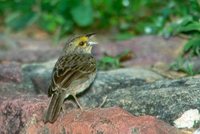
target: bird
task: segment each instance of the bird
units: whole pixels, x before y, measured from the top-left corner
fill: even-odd
[[[76,36],[70,40],[66,43],[64,48],[63,51],[55,64],[55,65],[52,72],[51,81],[48,91],[48,96],[52,98],[51,99],[48,107],[44,121],[46,123],[48,122],[53,123],[56,121],[62,108],[63,103],[66,98],[71,95],[74,99],[82,111],[83,109],[76,96],[78,94],[86,90],[91,84],[94,80],[96,75],[96,59],[93,57],[92,52],[92,47],[98,43],[92,41],[91,38],[96,34],[92,33],[89,34],[81,35],[79,35],[81,36]]]

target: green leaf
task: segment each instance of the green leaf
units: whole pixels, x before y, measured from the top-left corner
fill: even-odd
[[[116,63],[116,59],[115,59],[111,57],[106,56],[101,59],[101,60],[106,63]]]
[[[200,53],[200,43],[199,46],[195,48],[195,52],[199,57]]]
[[[71,9],[71,14],[76,24],[82,27],[89,26],[91,23],[92,25],[93,19],[93,11],[90,3],[89,2],[85,3],[87,2],[80,4],[77,6]]]
[[[200,32],[200,23],[198,22],[193,22],[185,26],[180,27],[178,30],[178,32],[183,32],[196,31]]]
[[[184,28],[186,30],[189,23],[190,25],[193,21],[193,18],[191,16],[187,16],[185,17],[184,17],[174,22],[169,23],[165,28],[161,30],[160,35],[163,35],[165,37],[169,37],[173,35],[179,34],[180,32],[184,32]]]
[[[178,24],[182,26],[184,26],[193,21],[193,18],[191,16],[187,16],[185,17],[184,17],[180,20],[177,21],[177,25]]]
[[[120,67],[120,63],[118,58],[115,57],[105,56],[101,58],[97,63],[98,68],[101,70],[108,70],[118,68]]]
[[[199,55],[200,51],[200,38],[196,37],[197,38],[193,38],[188,41],[185,45],[183,51],[185,52],[183,53],[188,53],[188,52],[195,55]]]

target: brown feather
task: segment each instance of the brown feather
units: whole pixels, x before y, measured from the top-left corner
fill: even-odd
[[[48,108],[45,118],[44,122],[46,123],[49,122],[53,123],[58,117],[63,103],[65,98],[65,94],[62,92],[59,93],[57,92],[53,94]]]
[[[49,87],[48,94],[50,96],[52,96],[51,103],[50,101],[49,107],[47,111],[46,118],[46,122],[54,122],[57,118],[59,114],[60,110],[66,94],[70,94],[69,88],[68,88],[72,82],[81,79],[88,78],[89,75],[95,73],[96,71],[96,62],[92,55],[88,54],[67,54],[69,55],[65,55],[59,58],[53,70],[51,83]]]
[[[78,76],[81,74],[82,77],[87,76],[90,74],[95,72],[96,70],[96,62],[94,58],[91,55],[87,54],[78,54],[80,55],[74,54],[69,54],[71,55],[66,55],[60,58],[59,59],[56,64],[55,67],[58,67],[54,69],[52,78],[53,80],[54,78],[56,83],[52,80],[52,82],[49,89],[49,95],[50,95],[54,92],[55,92],[54,88],[52,89],[51,87],[55,87],[55,85],[58,85],[63,88],[67,88],[73,80],[75,80],[79,78],[81,76]],[[66,80],[65,82],[68,84],[64,84],[64,86],[60,85],[65,78]],[[76,74],[75,76],[71,77],[69,77],[73,74]],[[70,59],[72,60],[67,60]],[[60,62],[61,61],[63,62]],[[71,71],[68,71],[69,70]],[[66,78],[67,76],[67,79]]]

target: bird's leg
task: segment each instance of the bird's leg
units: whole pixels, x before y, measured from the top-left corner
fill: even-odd
[[[84,109],[79,102],[76,96],[77,95],[72,95],[74,98],[80,109],[83,111]]]
[[[65,112],[64,106],[62,105],[60,112],[62,112],[61,116],[62,118],[60,119],[64,118]]]
[[[101,108],[105,103],[107,99],[107,96],[105,96],[104,98],[103,96],[103,100],[102,103],[97,107],[100,108]]]
[[[62,106],[60,111],[63,113],[65,113],[64,106]]]

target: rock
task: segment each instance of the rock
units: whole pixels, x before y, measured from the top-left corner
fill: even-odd
[[[194,127],[194,124],[200,121],[200,115],[198,110],[196,109],[191,109],[187,111],[182,114],[181,117],[175,120],[174,123],[177,128],[190,128]]]
[[[171,63],[175,58],[177,58],[182,50],[182,48],[186,42],[187,40],[182,39],[177,37],[173,37],[168,39],[158,36],[140,36],[142,37],[137,37],[131,40],[118,42],[110,43],[105,44],[107,45],[101,44],[103,45],[97,45],[94,49],[94,53],[98,59],[99,58],[102,57],[105,53],[109,55],[114,56],[125,51],[126,50],[132,50],[134,54],[135,55],[133,59],[123,63],[123,65],[128,66],[144,66],[148,67],[155,64],[156,62],[160,62],[161,61],[167,64]]]
[[[42,49],[42,48],[38,50],[29,50],[23,49],[10,51],[6,53],[1,56],[0,61],[14,61],[24,63],[39,62],[43,62],[49,60],[53,58],[55,58],[59,57],[60,50],[54,49],[56,50],[52,49]]]
[[[107,99],[103,107],[108,107],[117,106],[121,107],[126,110],[135,115],[151,115],[156,116],[161,119],[169,123],[173,124],[174,120],[181,116],[182,113],[190,109],[195,108],[199,110],[200,100],[200,76],[177,79],[178,80],[168,80],[157,74],[146,69],[132,68],[127,68],[123,69],[119,69],[111,71],[99,71],[97,75],[96,79],[89,89],[79,95],[78,96],[82,105],[90,108],[99,106],[107,95]],[[55,63],[55,60],[46,63],[38,64],[28,64],[22,66],[23,78],[22,82],[18,83],[0,83],[0,93],[6,96],[15,95],[16,93],[21,94],[46,94],[49,85],[52,69]]]
[[[181,132],[174,127],[173,127],[162,121],[150,116],[143,116],[139,117],[133,116],[129,113],[125,111],[120,108],[115,107],[111,108],[98,108],[82,111],[78,109],[69,111],[64,113],[61,113],[57,121],[53,124],[48,123],[46,124],[43,123],[43,118],[45,110],[47,106],[47,98],[43,96],[38,97],[34,96],[22,96],[19,98],[1,98],[0,101],[0,133],[28,133],[32,134],[46,133],[88,133],[86,134],[93,133],[105,133],[109,134],[122,133],[131,134],[135,133],[142,134],[159,134],[164,133],[177,134]]]
[[[57,60],[53,60],[48,62],[40,64],[28,64],[24,66],[23,67],[23,75],[25,80],[24,85],[26,85],[26,87],[34,86],[36,93],[47,93],[47,91],[49,84],[52,70],[56,61]],[[123,76],[128,78],[127,84],[131,82],[132,79],[141,79],[135,82],[136,83],[140,81],[146,81],[150,82],[157,80],[164,78],[163,77],[149,70],[140,68],[126,68],[124,69],[120,69],[113,71],[107,71],[109,72],[108,75],[115,76],[119,75],[117,76],[125,75]],[[104,71],[101,71],[97,74],[101,76],[107,74],[107,72],[102,73],[100,73]]]
[[[0,133],[3,134],[13,134],[22,133],[22,132],[25,128],[27,125],[27,120],[29,119],[36,118],[41,118],[45,108],[47,104],[46,105],[47,102],[45,97],[40,97],[24,95],[17,98],[10,97],[8,98],[6,97],[2,98],[1,96],[0,101]]]
[[[54,133],[58,132],[73,133],[81,133],[86,134],[95,133],[116,134],[116,133],[133,134],[133,133],[138,134],[157,134],[166,133],[175,134],[180,133],[177,129],[167,124],[160,120],[158,120],[154,117],[149,116],[135,117],[123,110],[119,108],[107,108],[105,109],[95,109],[88,111],[82,111],[84,112],[77,111],[71,112],[67,114],[61,119],[53,124],[46,124],[45,129],[43,128],[41,129],[39,125],[28,128],[30,133],[37,129],[39,133],[40,132],[43,131],[44,133],[44,130],[50,133],[52,132]],[[61,126],[58,124],[62,124],[61,128],[56,126]],[[32,128],[33,131],[30,131],[31,129]]]
[[[6,97],[11,96],[15,96],[21,93],[18,92],[23,91],[24,91],[23,94],[26,92],[27,94],[27,89],[25,89],[25,87],[23,85],[11,82],[0,82],[0,92],[1,96],[8,96]],[[28,91],[30,91],[29,89]],[[32,92],[34,92],[33,90]]]
[[[86,90],[85,94],[80,95],[80,100],[81,104],[87,107],[95,107],[99,106],[105,96],[107,96],[107,100],[103,106],[106,107],[117,106],[121,107],[126,110],[135,115],[153,115],[159,118],[172,124],[174,120],[178,118],[183,112],[188,110],[192,108],[197,108],[199,111],[200,101],[200,89],[199,91],[200,83],[200,77],[196,78],[191,77],[174,80],[169,80],[165,79],[150,83],[147,82],[142,79],[127,77],[124,73],[123,75],[116,71],[116,74],[119,73],[119,75],[114,75],[109,72],[102,72],[98,74],[97,78],[94,82],[90,89],[91,90]]]
[[[28,64],[24,65],[22,69],[23,71],[23,76],[24,80],[23,85],[26,87],[32,87],[30,88],[34,90],[30,90],[33,91],[38,94],[41,93],[46,94],[48,89],[49,84],[51,79],[51,74],[56,61],[57,60],[51,60],[51,61],[43,63],[36,64],[38,63],[32,64]]]
[[[18,93],[22,94],[27,93],[34,94],[38,94],[43,93],[43,94],[47,93],[47,91],[49,84],[52,70],[55,63],[55,60],[52,60],[52,61],[44,63],[40,63],[36,64],[37,63],[31,64],[25,64],[20,66],[21,73],[20,82],[16,83],[14,83],[9,79],[9,75],[1,72],[0,77],[1,79],[1,73],[2,75],[2,83],[0,79],[0,94],[3,94],[7,96],[11,94],[10,93],[14,94]],[[2,66],[4,65],[0,64],[0,68],[1,68],[0,72],[4,70],[7,70],[13,73],[13,75],[17,75],[16,71],[11,71],[15,69],[16,69],[17,71],[17,67],[14,65],[13,67],[14,69],[10,68],[6,67],[8,66]]]
[[[8,40],[12,40],[12,43],[10,42],[7,44],[13,44],[8,46],[11,46],[5,50],[1,51],[0,49],[0,62],[3,61],[13,61],[23,63],[39,62],[43,62],[49,60],[53,58],[57,58],[58,57],[61,50],[61,48],[60,46],[56,47],[55,48],[49,40],[39,40],[28,38],[20,38],[6,37],[6,40],[4,40],[4,44],[8,42]]]
[[[6,63],[0,64],[0,82],[19,82],[17,83],[21,82],[22,78],[22,73],[21,66],[20,64],[15,62],[10,62],[12,63]]]

